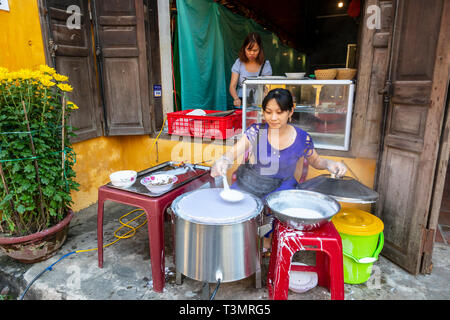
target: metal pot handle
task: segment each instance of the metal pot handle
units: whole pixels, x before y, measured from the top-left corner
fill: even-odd
[[[258,227],[258,235],[260,238],[264,237],[264,235],[268,233],[272,228],[272,223],[269,223]]]
[[[265,202],[262,212],[263,213],[259,215],[258,224],[258,228],[257,233],[260,238],[261,238],[271,230],[272,228],[273,217],[270,209],[266,202]],[[263,224],[268,217],[270,221]],[[272,219],[269,218],[271,217]]]
[[[169,214],[171,221],[172,225],[174,222],[174,213],[170,206],[168,208],[167,206],[167,210],[166,208],[168,214]]]

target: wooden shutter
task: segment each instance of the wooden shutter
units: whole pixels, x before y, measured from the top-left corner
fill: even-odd
[[[99,104],[99,97],[98,84],[95,71],[95,62],[92,44],[92,37],[87,0],[62,1],[58,0],[47,0],[48,20],[48,40],[53,40],[55,45],[49,48],[50,54],[54,54],[55,68],[57,72],[68,76],[70,83],[74,88],[73,92],[68,94],[69,99],[78,105],[79,110],[73,112],[69,120],[69,124],[74,127],[79,129],[75,131],[77,137],[70,138],[72,142],[76,142],[100,136],[102,135],[102,129],[101,122],[102,110]],[[77,5],[81,10],[81,22],[80,29],[69,29],[66,24],[71,13],[65,13],[69,5]]]
[[[380,181],[379,188],[380,198],[377,205],[377,214],[385,224],[385,243],[382,254],[413,274],[419,272],[425,241],[429,232],[426,228],[436,167],[437,155],[444,113],[446,88],[449,77],[448,53],[449,31],[448,27],[450,4],[450,0],[399,0],[398,15],[393,44],[393,61],[392,70],[393,92],[389,108],[382,161],[379,175]]]
[[[150,133],[150,115],[145,34],[143,2],[138,0],[117,0],[113,1],[101,0],[95,0],[96,27],[98,32],[98,45],[101,50],[100,58],[103,83],[103,92],[106,109],[107,126],[108,130],[107,135],[119,135],[142,134]]]
[[[352,133],[351,150],[352,156],[366,158],[376,159],[380,151],[380,134],[382,125],[383,95],[379,93],[384,87],[387,74],[389,59],[389,45],[391,37],[394,14],[395,10],[393,7],[395,1],[388,1],[368,0],[362,13],[367,12],[367,7],[375,5],[380,8],[381,24],[379,29],[369,29],[366,25],[368,14],[361,24],[361,36],[359,42],[360,52],[356,93],[355,106],[352,124]]]

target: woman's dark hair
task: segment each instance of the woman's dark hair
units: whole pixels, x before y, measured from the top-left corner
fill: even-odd
[[[259,46],[260,50],[257,58],[256,59],[257,63],[261,65],[263,64],[265,60],[265,56],[261,37],[258,33],[254,32],[250,32],[246,37],[239,51],[238,55],[239,59],[243,62],[248,62],[248,59],[245,53],[245,50],[247,47],[251,50],[256,43]]]
[[[293,107],[293,99],[291,94],[289,90],[280,88],[275,88],[277,89],[272,89],[264,98],[262,104],[262,108],[265,112],[267,104],[270,100],[275,99],[275,100],[282,111],[291,111]]]

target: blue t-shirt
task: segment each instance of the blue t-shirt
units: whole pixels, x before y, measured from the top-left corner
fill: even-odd
[[[237,87],[237,93],[240,98],[242,98],[242,84],[245,78],[252,77],[256,77],[259,75],[260,69],[256,72],[248,72],[246,68],[245,67],[244,63],[241,62],[239,58],[237,58],[231,69],[232,72],[239,74],[239,77]],[[262,67],[261,76],[268,76],[272,75],[272,68],[269,61],[267,59]]]

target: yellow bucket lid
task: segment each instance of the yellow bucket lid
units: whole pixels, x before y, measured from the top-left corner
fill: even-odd
[[[376,216],[362,210],[354,208],[343,208],[331,219],[336,228],[338,232],[347,234],[351,235],[355,235],[366,236],[378,234],[383,231],[384,225],[382,221]]]

